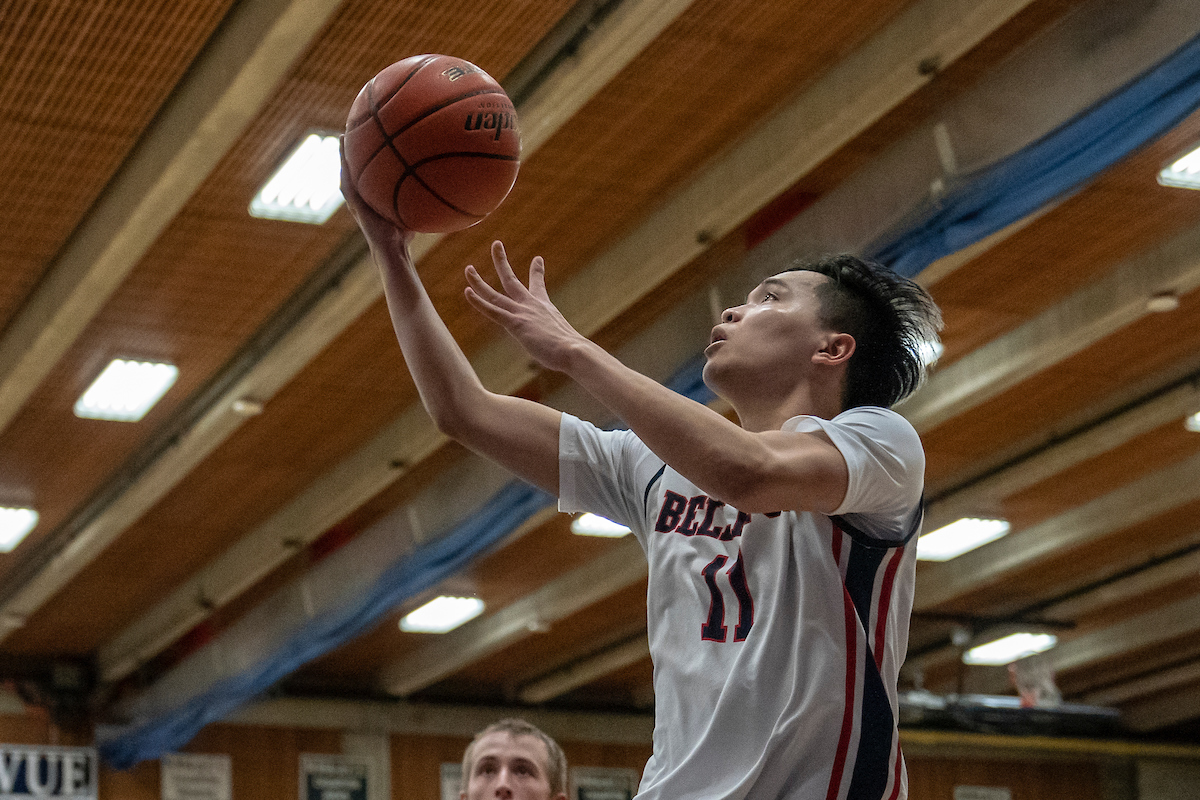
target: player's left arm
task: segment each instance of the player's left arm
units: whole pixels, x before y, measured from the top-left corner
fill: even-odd
[[[649,449],[708,494],[746,513],[799,509],[830,513],[841,504],[850,481],[845,457],[823,432],[747,431],[706,406],[682,396],[627,366],[576,331],[549,300],[544,281],[544,264],[539,256],[532,261],[528,288],[520,282],[510,266],[500,242],[494,243],[492,253],[502,291],[491,288],[472,266],[467,268],[467,297],[474,307],[505,328],[542,366],[565,373],[627,423]]]

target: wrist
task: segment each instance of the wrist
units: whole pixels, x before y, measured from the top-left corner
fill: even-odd
[[[597,377],[604,372],[609,362],[618,363],[615,358],[599,345],[580,335],[565,348],[563,372],[586,388],[590,378]]]

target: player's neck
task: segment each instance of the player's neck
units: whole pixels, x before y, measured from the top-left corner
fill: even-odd
[[[770,398],[759,395],[730,400],[744,429],[755,432],[779,430],[788,419],[800,415],[811,415],[830,420],[843,410],[841,405],[840,387],[823,390],[810,384],[800,386],[783,398]]]

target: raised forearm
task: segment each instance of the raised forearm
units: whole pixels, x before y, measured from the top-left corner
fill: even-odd
[[[654,453],[710,495],[740,510],[751,513],[796,509],[829,513],[839,505],[845,493],[848,476],[844,458],[828,438],[818,433],[790,433],[778,430],[756,432],[746,430],[705,406],[682,396],[627,367],[594,343],[584,340],[571,347],[565,372],[624,421]]]
[[[439,427],[450,433],[471,410],[470,406],[485,391],[474,370],[440,317],[411,265],[385,262],[377,252],[376,258],[380,263],[388,309],[402,353],[425,407]]]
[[[628,424],[643,442],[662,459],[706,492],[729,502],[742,493],[738,479],[767,455],[756,436],[704,405],[684,397],[626,366],[593,342],[582,340],[571,352],[566,371],[570,377]]]

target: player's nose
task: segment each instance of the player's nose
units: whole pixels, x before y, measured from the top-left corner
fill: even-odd
[[[494,796],[502,800],[510,800],[513,796],[513,786],[511,771],[506,767],[501,769],[497,777],[495,788]]]
[[[728,308],[721,314],[721,321],[724,323],[728,323],[736,321],[740,319],[742,315],[741,306]]]

